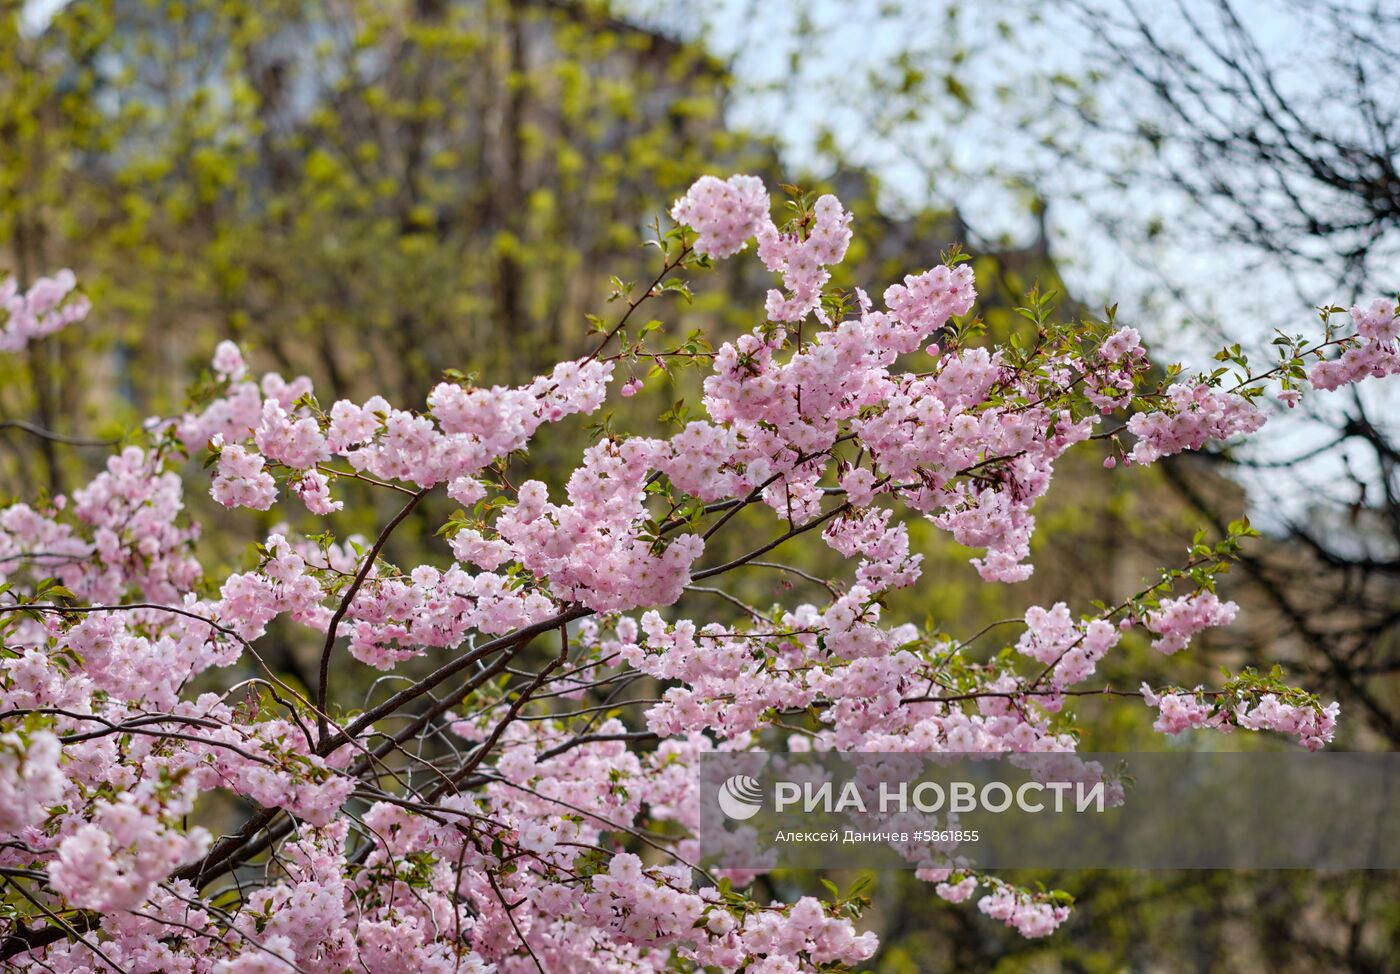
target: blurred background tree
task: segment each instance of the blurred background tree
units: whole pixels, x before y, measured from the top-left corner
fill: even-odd
[[[38,342],[0,380],[2,414],[71,437],[122,438],[146,415],[178,410],[219,338],[237,338],[260,366],[314,377],[323,400],[385,390],[414,405],[446,367],[509,383],[589,348],[589,314],[608,315],[612,281],[650,281],[649,224],[700,173],[744,171],[837,194],[857,213],[857,237],[838,284],[873,284],[926,268],[955,242],[972,252],[988,330],[1007,335],[1028,290],[1055,291],[1060,315],[1089,314],[1090,297],[1132,283],[1137,323],[1179,312],[1199,280],[1161,271],[1109,283],[1084,271],[1100,259],[1090,228],[1106,228],[1112,241],[1191,251],[1204,229],[1259,255],[1257,264],[1317,287],[1244,329],[1194,308],[1186,330],[1143,329],[1200,355],[1226,339],[1266,344],[1271,324],[1301,324],[1302,305],[1394,289],[1396,16],[1323,4],[1334,87],[1278,95],[1267,59],[1275,44],[1224,0],[1187,2],[1163,35],[1152,12],[1114,3],[1006,4],[993,13],[943,3],[827,0],[608,3],[562,0],[4,0],[0,22],[0,264],[25,279],[71,265],[99,308],[83,331]],[[880,971],[1384,971],[1400,953],[1400,891],[1389,877],[1091,873],[1033,876],[1081,897],[1072,926],[1046,942],[1026,942],[903,875],[877,879]],[[1393,748],[1400,739],[1400,528],[1393,430],[1359,399],[1337,414],[1312,416],[1304,450],[1332,489],[1264,507],[1276,515],[1227,593],[1247,606],[1238,625],[1170,663],[1171,682],[1212,682],[1218,669],[1284,658],[1309,687],[1344,700],[1348,746]],[[1075,458],[1041,508],[1034,579],[998,590],[975,583],[965,551],[922,522],[910,526],[926,556],[925,584],[893,597],[888,611],[962,638],[1035,605],[1125,593],[1179,554],[1198,525],[1212,531],[1260,504],[1259,478],[1237,475],[1242,456],[1107,475],[1093,459]],[[708,279],[691,300],[648,307],[677,340],[699,326],[726,337],[753,326],[767,280],[734,262]],[[107,451],[1,429],[2,469],[19,482],[66,490]],[[831,552],[814,543],[788,571],[753,571],[736,594],[761,607],[781,589],[821,586],[836,566]],[[698,398],[694,372],[652,378],[617,426],[659,429],[657,404]],[[1110,724],[1083,706],[1085,749],[1148,747],[1149,714]],[[591,434],[579,423],[517,466],[552,484]],[[426,504],[390,555],[443,554],[431,537],[451,508]],[[1174,187],[1212,217],[1198,224],[1157,214],[1153,186]],[[1104,676],[1169,670],[1142,642],[1130,640]],[[226,513],[196,495],[200,519],[253,534],[258,516]],[[290,679],[306,682],[307,648],[289,641],[273,658]],[[736,606],[697,589],[681,608],[728,619]],[[1015,629],[991,629],[970,652],[994,655]],[[800,889],[816,879],[789,873],[764,881]],[[1301,476],[1288,466],[1265,473],[1272,484]],[[1073,38],[1092,56],[1066,58]]]
[[[65,260],[82,266],[120,336],[119,379],[135,407],[145,409],[180,401],[190,362],[215,335],[251,342],[289,372],[308,371],[337,394],[358,392],[365,374],[403,396],[420,397],[443,361],[471,361],[515,381],[554,359],[568,330],[599,300],[599,280],[624,270],[635,254],[639,222],[716,158],[738,165],[744,148],[719,123],[724,73],[702,50],[628,25],[592,7],[522,0],[469,2],[96,2],[65,5],[36,37],[7,28],[33,109],[6,165],[29,213],[15,213],[7,244],[19,269]]]

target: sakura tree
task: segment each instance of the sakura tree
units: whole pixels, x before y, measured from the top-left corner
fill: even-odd
[[[698,867],[697,757],[712,750],[1074,752],[1073,701],[1088,693],[1156,711],[1155,728],[1278,731],[1315,750],[1332,739],[1338,707],[1252,671],[1210,687],[1105,688],[1094,672],[1130,628],[1143,627],[1161,654],[1184,652],[1196,632],[1231,622],[1238,608],[1215,594],[1215,579],[1251,532],[1245,523],[1112,605],[1079,613],[1063,603],[1027,611],[1011,653],[972,663],[961,640],[881,621],[881,594],[922,581],[906,522],[921,515],[971,549],[987,585],[1027,579],[1035,507],[1068,449],[1108,449],[1107,465],[1140,464],[1258,431],[1276,401],[1400,371],[1395,303],[1352,308],[1353,329],[1338,330],[1327,308],[1317,338],[1279,336],[1276,360],[1255,371],[1237,347],[1205,376],[1153,368],[1137,332],[1112,322],[1056,322],[1042,298],[1023,309],[1034,340],[992,345],[973,316],[973,273],[960,256],[885,289],[882,303],[829,286],[851,238],[851,217],[833,196],[793,199],[782,225],[760,180],[701,178],[671,210],[677,226],[657,236],[663,266],[650,286],[618,288],[624,310],[588,353],[519,388],[479,386],[451,370],[417,411],[376,398],[321,405],[307,378],[253,377],[240,348],[221,342],[194,410],[150,423],[82,490],[0,510],[0,879],[6,888],[0,948],[7,970],[72,972],[525,972],[709,970],[775,973],[845,969],[870,957],[878,944],[859,927],[860,898],[767,903],[744,891],[753,875],[714,877]],[[600,430],[557,495],[536,479],[516,483],[519,457],[564,418],[599,412],[611,393],[646,396],[645,379],[682,368],[704,372],[703,411],[668,438]],[[676,345],[633,321],[638,308],[756,241],[757,258],[780,279],[756,328],[715,348],[697,334]],[[323,531],[249,539],[248,570],[211,578],[181,493],[190,459],[205,459],[218,504],[324,519]],[[918,873],[945,900],[968,901],[1027,936],[1048,935],[1069,913],[1069,898],[926,862]],[[815,580],[828,600],[760,610],[725,594],[724,583],[748,572],[804,572],[781,559],[800,537],[818,538],[850,562],[842,577]],[[8,350],[84,319],[89,309],[67,273],[23,291],[12,282],[1,290]],[[391,565],[383,554],[395,533],[435,491],[461,506],[441,525],[431,563]],[[336,533],[348,482],[395,499],[398,511],[363,540]],[[263,661],[270,628],[318,646],[316,685],[296,687]],[[707,553],[747,509],[767,509],[768,532],[725,561]],[[743,622],[682,618],[673,608],[689,589],[719,593]],[[385,672],[361,710],[337,706],[336,684],[362,680],[365,667]],[[608,715],[613,694],[645,678],[660,695],[621,717]],[[234,832],[214,837],[215,810],[252,809]]]

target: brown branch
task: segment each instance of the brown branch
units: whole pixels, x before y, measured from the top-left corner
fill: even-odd
[[[374,545],[365,557],[362,567],[347,590],[329,623],[325,642],[321,654],[316,702],[318,740],[324,743],[328,736],[328,723],[326,715],[330,662],[339,625],[371,570],[393,531],[406,519],[431,489],[426,487],[418,491],[384,527]]]

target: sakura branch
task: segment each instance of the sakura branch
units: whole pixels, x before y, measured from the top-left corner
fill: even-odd
[[[1230,625],[1239,609],[1216,594],[1217,578],[1251,533],[1243,524],[1213,543],[1194,538],[1184,565],[1085,615],[1059,602],[959,639],[883,618],[882,595],[927,584],[907,524],[921,517],[965,545],[987,585],[1027,579],[1036,507],[1066,451],[1129,437],[1108,460],[1141,464],[1255,432],[1267,421],[1265,386],[1290,405],[1303,391],[1400,373],[1393,302],[1352,309],[1355,334],[1341,335],[1327,310],[1321,342],[1283,336],[1276,362],[1256,374],[1241,349],[1225,349],[1220,371],[1189,377],[1153,365],[1138,333],[1109,321],[1057,321],[1048,295],[1030,295],[1021,339],[992,344],[974,314],[974,275],[958,253],[871,296],[830,286],[852,236],[852,217],[833,196],[794,195],[781,222],[761,181],[703,178],[670,210],[677,225],[657,234],[662,267],[640,293],[618,282],[626,308],[589,353],[521,386],[481,386],[451,368],[416,410],[376,397],[321,406],[308,378],[254,377],[241,349],[222,342],[188,412],[151,425],[78,492],[0,508],[0,873],[15,896],[0,920],[0,958],[14,971],[181,970],[204,974],[719,970],[780,973],[846,970],[869,959],[878,944],[857,928],[865,892],[758,903],[749,873],[711,877],[698,869],[698,756],[716,749],[1074,753],[1080,744],[1072,703],[1155,708],[1158,730],[1278,731],[1320,748],[1333,737],[1337,708],[1287,684],[1283,672],[1233,674],[1219,687],[1100,687],[1099,666],[1134,630],[1164,656],[1184,652],[1199,631]],[[660,322],[626,330],[643,301],[687,289],[685,277],[753,246],[775,283],[752,331],[727,338],[693,332],[676,347]],[[702,375],[702,401],[665,409],[661,435],[626,435],[600,423],[574,469],[550,478],[526,454],[541,441],[580,442],[579,423],[615,395],[646,403],[636,367],[659,379],[692,368]],[[1070,913],[1066,895],[1018,889],[996,877],[927,864],[918,872],[948,902],[968,902],[1027,936],[1048,936]],[[215,546],[186,512],[183,490],[202,458],[216,502],[316,528],[233,538],[248,551],[239,571],[213,571],[232,539]],[[30,290],[0,289],[10,349],[81,317],[69,275]],[[275,637],[317,659],[315,687],[251,672]],[[731,585],[749,572],[780,573],[811,600],[752,606]],[[351,515],[382,496],[394,506],[368,542],[347,532]],[[406,564],[394,563],[400,530],[433,516],[437,531]],[[835,578],[812,572],[803,556],[822,545],[845,560]],[[966,648],[1006,633],[1006,651],[977,663]]]

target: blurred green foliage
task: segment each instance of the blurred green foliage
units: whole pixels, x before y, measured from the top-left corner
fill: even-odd
[[[215,338],[230,336],[254,346],[289,372],[307,371],[334,395],[375,390],[415,396],[444,363],[468,363],[504,380],[519,379],[558,356],[609,274],[628,270],[643,214],[655,212],[706,165],[740,165],[745,147],[717,124],[725,75],[701,50],[621,25],[592,6],[503,0],[472,2],[296,2],[89,0],[65,6],[41,34],[24,38],[8,18],[4,28],[6,148],[4,162],[6,261],[28,275],[59,262],[74,264],[103,310],[103,324],[128,351],[129,396],[144,409],[178,403],[187,368]]]

